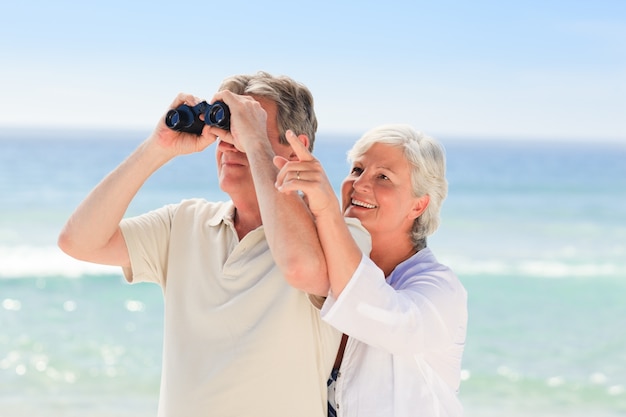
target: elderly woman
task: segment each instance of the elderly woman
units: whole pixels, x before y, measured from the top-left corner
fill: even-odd
[[[449,268],[439,263],[427,245],[427,239],[439,226],[441,205],[447,194],[444,151],[436,141],[405,125],[386,125],[371,130],[358,140],[348,154],[351,168],[341,187],[341,207],[319,162],[289,133],[288,138],[299,160],[290,162],[276,157],[275,164],[281,168],[275,185],[283,192],[303,191],[315,220],[328,269],[329,292],[321,308],[322,318],[342,332],[344,336],[329,383],[329,416],[358,417],[461,416],[462,408],[458,399],[462,356],[466,336],[467,314],[467,294],[462,284]],[[343,216],[358,219],[371,235],[372,249],[369,257],[363,255],[349,233]]]

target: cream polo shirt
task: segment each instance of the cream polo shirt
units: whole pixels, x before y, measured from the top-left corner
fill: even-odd
[[[289,286],[273,260],[262,226],[251,232],[239,242],[233,223],[234,207],[232,202],[211,203],[200,199],[191,199],[122,221],[121,227],[130,255],[132,270],[124,270],[128,282],[153,282],[162,286],[165,304],[163,362],[158,416],[163,417],[227,416],[238,417],[321,417],[326,415],[327,399],[326,383],[338,348],[340,333],[321,320],[319,312],[311,303],[306,294]],[[369,251],[369,234],[357,223],[351,222],[351,231],[364,250]]]
[[[459,417],[464,414],[457,394],[460,383],[461,361],[465,343],[467,320],[467,292],[452,270],[437,262],[430,248],[425,248],[402,263],[385,279],[383,272],[365,255],[346,287],[337,298],[330,295],[326,300],[321,311],[324,320],[350,336],[335,386],[335,405],[338,417]]]

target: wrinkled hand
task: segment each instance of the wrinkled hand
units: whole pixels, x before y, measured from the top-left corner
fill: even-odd
[[[310,211],[317,219],[331,210],[340,211],[338,200],[332,187],[321,164],[309,151],[291,130],[286,131],[286,137],[298,159],[294,161],[290,161],[284,158],[278,156],[274,157],[274,163],[280,170],[277,176],[276,187],[279,191],[285,193],[294,192],[300,190],[305,194]]]
[[[148,140],[150,142],[157,145],[163,151],[167,153],[171,156],[183,155],[201,151],[216,141],[217,135],[213,134],[205,125],[201,135],[171,130],[165,123],[165,114],[161,118]],[[180,93],[171,104],[169,109],[174,109],[183,104],[194,106],[203,100],[192,95]]]
[[[254,145],[261,143],[269,143],[267,135],[267,114],[259,102],[251,96],[239,95],[233,93],[227,90],[223,90],[214,95],[212,103],[219,100],[228,105],[231,114],[230,121],[230,132],[213,126],[209,126],[209,131],[217,136],[223,141],[234,145],[236,149],[244,153]]]

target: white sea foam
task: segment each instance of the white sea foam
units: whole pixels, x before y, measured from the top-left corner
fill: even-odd
[[[626,262],[618,263],[614,261],[598,261],[582,262],[567,260],[518,259],[514,260],[487,260],[472,259],[457,257],[439,257],[441,261],[452,268],[459,276],[469,275],[476,276],[500,276],[511,275],[532,278],[595,278],[626,277]]]
[[[54,246],[43,247],[29,246],[19,246],[15,247],[0,247],[0,278],[52,277],[57,276],[72,278],[77,278],[86,275],[122,274],[119,267],[100,265],[79,261],[70,257]]]
[[[626,277],[626,263],[604,262],[578,262],[563,260],[519,259],[521,260],[472,259],[461,257],[443,257],[439,259],[449,266],[460,276],[502,276],[511,275],[532,278],[586,278],[609,277]],[[48,246],[42,247],[34,246],[0,247],[0,278],[52,277],[57,276],[72,278],[76,278],[87,275],[122,275],[119,267],[100,265],[79,261],[68,256],[55,246]]]

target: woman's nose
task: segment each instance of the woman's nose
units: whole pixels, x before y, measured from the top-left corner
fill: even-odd
[[[371,185],[369,181],[366,177],[365,175],[361,175],[353,181],[353,188],[356,190],[364,191],[369,189]]]

